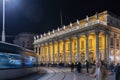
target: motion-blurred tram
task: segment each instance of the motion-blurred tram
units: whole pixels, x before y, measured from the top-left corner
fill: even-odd
[[[26,49],[22,47],[12,44],[4,42],[0,42],[0,80],[7,79],[11,79],[27,75],[38,71],[39,70],[38,65],[38,56],[34,51]]]

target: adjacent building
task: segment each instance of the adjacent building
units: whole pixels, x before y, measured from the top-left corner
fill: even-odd
[[[18,34],[15,38],[13,42],[15,44],[23,47],[31,50],[34,50],[33,44],[34,40],[34,34],[30,33],[22,33]]]
[[[86,18],[81,20],[77,20],[77,22],[71,23],[70,24],[57,29],[47,33],[42,34],[40,37],[41,38],[36,38],[34,41],[34,51],[38,53],[40,56],[40,62],[47,63],[59,63],[61,62],[65,64],[68,64],[72,62],[79,62],[77,61],[85,62],[85,60],[89,60],[91,63],[98,60],[99,59],[109,62],[113,61],[116,63],[120,61],[120,18],[112,13],[107,11],[105,11],[98,14],[96,13],[95,15],[88,17],[87,15]]]

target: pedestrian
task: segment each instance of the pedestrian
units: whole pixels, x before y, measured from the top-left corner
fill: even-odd
[[[87,75],[89,72],[89,63],[87,59],[86,61],[86,67]]]
[[[114,65],[112,61],[110,64],[110,70],[112,73],[113,75],[114,69]]]
[[[107,76],[107,73],[106,68],[104,62],[100,61],[99,60],[96,64],[96,68],[94,74],[91,76],[94,77],[94,80],[106,80]]]
[[[74,63],[71,63],[71,72],[74,72]]]
[[[120,64],[118,62],[115,68],[115,80],[120,80]]]
[[[81,71],[81,62],[78,62],[77,66],[77,70],[79,74]]]
[[[101,62],[101,67],[100,65],[101,73],[101,80],[106,80],[107,76],[108,72],[107,74],[106,62],[105,64],[102,60]]]
[[[93,64],[91,74],[94,74],[96,69],[96,66],[94,65]]]

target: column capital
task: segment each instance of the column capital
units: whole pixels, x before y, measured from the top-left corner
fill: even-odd
[[[42,45],[38,44],[37,47],[40,47]]]
[[[73,38],[74,37],[69,37],[70,42]]]
[[[80,38],[82,36],[79,34],[75,36],[78,38]]]
[[[60,41],[57,41],[58,46],[60,43]]]
[[[117,34],[115,32],[114,34],[114,38],[117,38]]]
[[[57,40],[57,43],[60,43],[61,41],[62,40]]]
[[[53,40],[52,43],[53,44],[57,42],[57,40]]]
[[[105,29],[104,34],[110,36],[111,35],[110,31],[106,30]]]
[[[44,45],[48,45],[48,42],[45,42]]]
[[[50,42],[51,41],[47,41],[48,45]]]
[[[95,32],[96,35],[99,35],[100,31],[101,30],[96,29]]]
[[[86,38],[89,34],[88,32],[85,32],[85,33]]]
[[[46,44],[42,43],[41,42],[41,46],[44,46]]]
[[[63,41],[67,41],[66,40],[65,36],[64,38],[62,38]]]
[[[38,47],[36,46],[38,45],[34,45],[34,48]]]

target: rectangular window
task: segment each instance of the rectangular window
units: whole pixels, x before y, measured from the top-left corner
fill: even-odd
[[[70,43],[68,43],[68,50],[66,51],[70,51]]]
[[[101,49],[102,45],[102,37],[99,37],[99,46]]]
[[[113,47],[113,38],[110,38],[110,45],[112,49]]]
[[[51,49],[52,49],[50,45],[50,52],[51,54]]]
[[[84,41],[81,41],[81,49],[84,49]]]
[[[46,51],[47,54],[48,51],[47,47],[45,51]]]
[[[117,44],[116,45],[118,49],[119,47],[119,39],[116,40]]]
[[[92,47],[92,39],[89,39],[89,45],[88,45],[91,50]]]
[[[77,45],[75,41],[74,43],[74,50],[78,49],[77,48]]]
[[[41,52],[40,53],[41,49],[39,47],[39,56]]]

